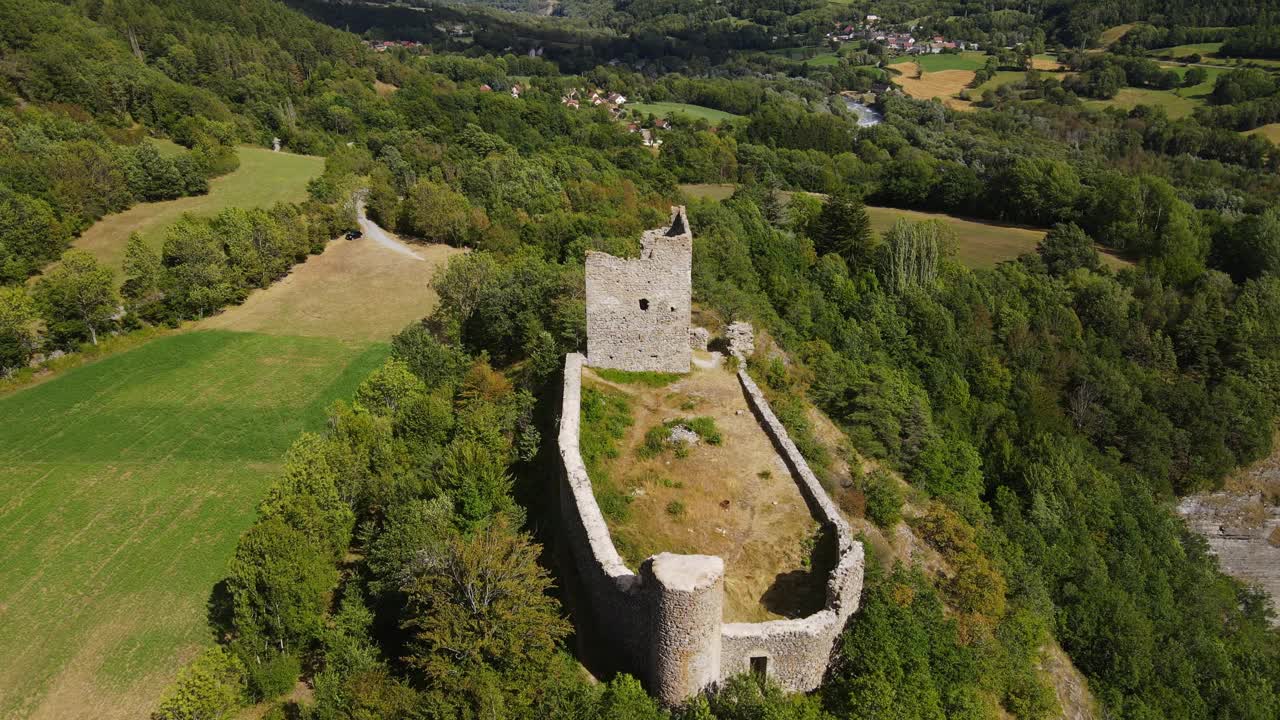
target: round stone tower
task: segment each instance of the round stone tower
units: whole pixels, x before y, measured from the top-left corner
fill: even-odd
[[[651,692],[666,705],[677,705],[720,679],[724,566],[721,557],[703,555],[682,555],[662,553],[646,560],[640,571],[645,591],[651,594],[653,605],[651,676]]]

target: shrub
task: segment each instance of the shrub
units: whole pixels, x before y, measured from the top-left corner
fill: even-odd
[[[898,484],[888,473],[881,469],[877,469],[865,477],[863,484],[863,491],[866,501],[866,514],[878,527],[889,530],[902,519],[901,510],[903,496]]]
[[[151,720],[222,720],[233,715],[244,699],[244,667],[236,656],[221,646],[214,646],[205,649],[191,664],[180,671],[177,680],[167,693],[156,711],[152,713]]]
[[[700,439],[711,445],[722,445],[723,436],[713,418],[705,416],[693,418],[674,418],[651,428],[646,432],[644,441],[637,451],[637,455],[643,459],[656,457],[669,449],[673,450],[678,458],[688,457],[688,446],[682,442],[673,442],[669,439],[672,430],[677,427],[683,427],[698,435]]]
[[[671,500],[666,506],[666,512],[670,515],[677,518],[682,517],[686,514],[686,507],[680,500]]]
[[[246,665],[250,692],[255,699],[262,701],[278,697],[292,690],[301,674],[301,664],[297,657],[288,653],[270,654],[263,662],[250,662]]]

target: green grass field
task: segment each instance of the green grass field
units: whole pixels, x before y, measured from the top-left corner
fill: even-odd
[[[924,69],[926,73],[947,70],[965,70],[976,71],[985,65],[987,57],[984,53],[968,51],[957,54],[945,54],[905,55],[896,57],[889,62],[890,66],[903,63],[913,62]]]
[[[1223,43],[1219,42],[1206,43],[1188,44],[1170,47],[1153,49],[1149,51],[1151,55],[1160,57],[1179,58],[1194,54],[1198,54],[1212,62],[1213,58],[1209,58],[1220,50]]]
[[[238,536],[252,521],[256,506],[289,445],[303,429],[320,429],[328,404],[346,396],[387,355],[387,345],[201,330],[166,336],[0,399],[0,498],[0,531],[6,540],[0,552],[0,717],[144,718],[183,661],[209,640],[205,608],[214,584],[222,577]]]
[[[1025,227],[990,223],[941,214],[872,206],[867,206],[874,232],[885,233],[899,217],[914,222],[926,220],[940,220],[956,234],[956,257],[965,266],[976,269],[992,267],[999,263],[1033,251],[1045,234],[1044,230]],[[721,201],[731,196],[736,188],[731,184],[684,184],[679,187],[689,197]],[[1127,261],[1104,252],[1099,248],[1104,263],[1115,268],[1129,266]]]
[[[161,138],[147,138],[147,142],[150,142],[158,151],[162,156],[171,158],[181,156],[189,151],[185,148],[170,140]]]
[[[983,93],[989,89],[995,90],[1004,85],[1024,81],[1026,77],[1026,72],[1010,71],[998,71],[989,80],[975,88],[970,89],[970,93],[975,100],[980,99]]]
[[[1115,97],[1105,100],[1086,100],[1084,105],[1095,108],[1116,107],[1129,111],[1140,105],[1163,107],[1171,119],[1177,119],[1191,115],[1195,108],[1202,105],[1203,101],[1195,97],[1171,91],[1137,88],[1122,88]]]
[[[655,102],[653,103],[628,103],[627,109],[653,115],[657,117],[665,117],[673,115],[683,115],[694,119],[702,118],[713,124],[742,117],[734,114],[702,106],[683,103],[667,102]]]
[[[1212,91],[1217,78],[1225,69],[1200,67],[1206,74],[1206,79],[1197,85],[1171,90],[1161,90],[1141,88],[1123,88],[1115,97],[1108,100],[1086,100],[1085,105],[1097,108],[1111,106],[1129,110],[1139,105],[1163,107],[1171,119],[1177,119],[1191,115],[1197,107],[1203,106]],[[1176,73],[1181,77],[1187,73],[1188,67],[1162,62],[1163,67]]]
[[[140,204],[124,212],[108,216],[96,223],[74,242],[74,246],[89,251],[101,261],[119,272],[122,266],[124,250],[131,234],[137,231],[150,246],[158,248],[162,245],[166,229],[185,213],[211,215],[230,207],[267,207],[279,202],[297,202],[305,199],[307,182],[323,172],[324,158],[273,152],[266,149],[243,146],[238,149],[241,166],[234,172],[211,181],[209,194],[168,201]],[[173,152],[171,148],[160,142],[163,152]]]
[[[1237,58],[1223,56],[1219,54],[1223,43],[1219,42],[1209,42],[1183,45],[1153,49],[1148,52],[1153,57],[1178,61],[1184,61],[1187,56],[1194,54],[1202,56],[1200,62],[1204,64],[1219,65],[1226,69],[1237,65]],[[1243,58],[1238,61],[1245,65],[1255,65],[1266,68],[1275,68],[1280,67],[1280,60],[1265,58]]]

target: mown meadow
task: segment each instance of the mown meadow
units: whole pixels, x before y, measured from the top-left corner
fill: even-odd
[[[318,429],[331,402],[347,396],[388,354],[386,345],[220,331],[178,333],[74,370],[42,384],[0,398],[6,431],[0,437],[0,532],[8,539],[0,551],[0,654],[7,658],[0,672],[0,717],[57,716],[91,710],[95,717],[126,717],[149,704],[177,666],[209,641],[205,607],[241,532],[252,523],[258,503],[290,443],[304,430]]]

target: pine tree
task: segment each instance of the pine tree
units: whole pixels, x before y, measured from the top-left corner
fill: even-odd
[[[834,253],[845,259],[851,269],[864,265],[871,257],[873,242],[870,220],[864,205],[858,197],[845,189],[828,198],[816,219],[814,230],[810,233],[819,254]]]

